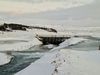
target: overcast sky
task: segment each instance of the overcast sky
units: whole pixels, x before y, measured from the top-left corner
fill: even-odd
[[[79,6],[91,3],[95,0],[87,0],[89,1],[85,0],[0,0],[0,12],[8,12],[13,14],[17,14],[30,13],[35,13],[45,11],[53,10],[57,10],[64,9],[72,7]]]
[[[83,25],[97,25],[97,27],[100,23],[99,20],[100,22],[100,14],[99,16],[100,11],[99,9],[100,5],[100,1],[98,0],[0,0],[0,20],[6,22],[11,22],[24,23],[29,24],[27,23],[38,24],[36,23],[43,24],[58,24],[79,25],[83,23]]]

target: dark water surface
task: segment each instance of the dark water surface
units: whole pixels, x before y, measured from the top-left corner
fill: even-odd
[[[15,51],[10,52],[13,57],[12,58],[10,62],[4,65],[0,65],[0,75],[13,75],[18,72],[27,67],[32,63],[33,63],[37,60],[41,58],[40,57],[46,52],[50,50],[48,49],[45,48],[45,49],[41,47],[39,48],[36,49],[38,50],[34,50],[34,47],[33,47],[31,48],[27,51],[21,51],[17,52],[19,51],[15,52]]]

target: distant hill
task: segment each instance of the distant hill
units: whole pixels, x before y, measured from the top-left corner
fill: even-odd
[[[0,31],[8,31],[19,30],[26,31],[28,29],[40,29],[45,30],[49,32],[56,32],[57,34],[57,30],[56,30],[52,28],[39,27],[34,26],[30,26],[19,24],[9,23],[11,24],[4,23],[4,24],[0,26]]]

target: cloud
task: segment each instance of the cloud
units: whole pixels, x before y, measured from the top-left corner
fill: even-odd
[[[47,11],[56,10],[64,9],[78,6],[84,5],[90,3],[91,3],[95,0],[87,0],[89,1],[85,0],[25,0],[19,1],[21,0],[14,0],[16,1],[12,0],[0,0],[0,12],[8,12],[13,14],[17,14],[30,13],[35,13]]]

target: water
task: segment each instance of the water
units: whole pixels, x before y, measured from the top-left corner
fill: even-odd
[[[3,75],[12,75],[17,72],[25,68],[31,64],[33,62],[38,59],[40,58],[32,58],[32,57],[27,59],[27,58],[24,57],[24,55],[17,55],[19,56],[15,56],[11,59],[10,63],[6,64],[2,66],[0,66],[0,74]]]
[[[87,41],[81,42],[81,43],[74,46],[70,46],[69,49],[78,50],[85,51],[98,50],[99,50],[100,42],[100,41],[89,40],[85,40]]]
[[[44,53],[48,51],[50,49],[46,49],[45,47],[45,49],[41,47],[36,49],[35,51],[34,48],[35,47],[31,47],[28,51],[14,51],[10,52],[10,53],[13,57],[10,62],[4,65],[1,65],[0,68],[0,75],[13,75],[18,72],[22,70],[23,69],[24,69],[30,65],[30,64],[35,62],[36,60],[40,59],[40,57],[44,55]]]

